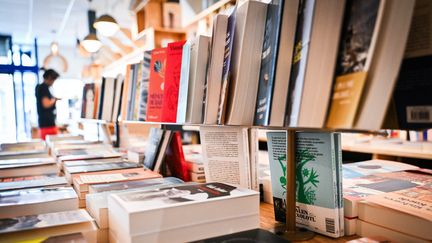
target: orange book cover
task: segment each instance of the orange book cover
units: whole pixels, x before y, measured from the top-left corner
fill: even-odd
[[[75,188],[78,189],[78,192],[86,192],[88,189],[88,185],[94,184],[98,184],[114,182],[119,182],[128,181],[150,179],[163,177],[157,173],[150,170],[144,170],[144,168],[133,168],[131,169],[113,170],[83,173],[73,174],[72,176],[72,180]]]
[[[180,82],[180,77],[182,61],[182,53],[183,47],[186,41],[179,41],[177,42],[169,43],[167,47],[167,52],[166,71],[164,87],[164,96],[162,108],[162,122],[176,122],[178,101],[179,90]]]
[[[152,51],[150,67],[150,74],[149,89],[147,105],[147,121],[161,121],[162,115],[162,110],[164,94],[164,87],[167,53],[166,48],[159,48]]]

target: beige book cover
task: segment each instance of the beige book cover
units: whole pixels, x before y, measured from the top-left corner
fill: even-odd
[[[337,77],[335,83],[331,105],[326,126],[332,128],[351,128],[353,125],[363,89],[366,81],[367,72],[356,72]]]

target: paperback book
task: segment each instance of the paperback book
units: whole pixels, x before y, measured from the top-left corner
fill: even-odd
[[[343,235],[343,222],[340,217],[341,209],[342,194],[338,192],[337,177],[339,168],[336,157],[335,140],[333,133],[314,133],[298,132],[296,136],[296,182],[297,186],[296,193],[296,207],[297,225],[333,237],[339,237]],[[286,169],[287,133],[284,131],[273,131],[267,133],[272,184],[273,198],[275,217],[277,221],[285,222],[286,208]]]

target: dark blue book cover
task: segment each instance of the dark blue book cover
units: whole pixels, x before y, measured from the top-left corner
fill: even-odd
[[[273,92],[273,86],[275,74],[279,41],[281,22],[282,18],[284,1],[278,0],[272,0],[268,6],[264,40],[261,58],[261,65],[260,76],[256,106],[256,111],[254,119],[254,125],[268,126],[269,122],[271,101]]]
[[[227,14],[229,15],[228,19],[225,45],[225,49],[223,65],[222,76],[222,80],[221,93],[219,103],[217,118],[217,124],[223,124],[224,122],[226,106],[229,87],[231,60],[231,55],[232,53],[235,28],[235,21],[236,7],[231,8],[233,9],[228,10]]]
[[[102,78],[101,89],[100,88],[99,104],[98,103],[99,107],[97,119],[102,119],[102,115],[103,105],[104,98],[105,82],[105,78]]]

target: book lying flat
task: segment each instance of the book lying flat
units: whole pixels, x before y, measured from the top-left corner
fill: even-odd
[[[52,212],[71,210],[74,210],[78,208],[77,201],[77,195],[72,187],[55,187],[51,188],[38,188],[9,191],[0,192],[0,218],[21,216],[28,215]]]
[[[142,190],[111,195],[108,200],[109,218],[109,227],[118,242],[151,242],[155,241],[166,242],[187,242],[225,234],[229,228],[231,232],[237,232],[259,228],[259,196],[257,192],[220,183],[208,183],[206,184],[187,184],[154,190]],[[213,210],[216,208],[222,208],[225,210]],[[147,220],[150,216],[153,220]]]
[[[32,179],[15,181],[5,182],[0,183],[0,191],[13,190],[28,188],[42,187],[55,186],[66,186],[67,184],[65,177],[52,176],[52,177],[43,178],[39,179]]]
[[[127,169],[111,171],[105,171],[93,172],[82,174],[77,174],[72,176],[73,180],[74,188],[76,188],[78,192],[88,192],[88,185],[93,184],[99,184],[113,182],[128,181],[149,179],[162,177],[161,175],[153,171],[145,170],[142,168],[134,168],[132,169]]]
[[[0,224],[2,227],[0,230],[0,238],[2,238],[2,242],[19,242],[23,241],[30,242],[60,242],[61,239],[65,240],[64,236],[59,238],[58,235],[67,234],[80,233],[78,238],[75,234],[74,238],[70,236],[66,239],[76,240],[75,239],[85,238],[85,241],[72,241],[75,242],[86,242],[96,238],[89,232],[97,230],[93,220],[85,210],[72,210],[74,211],[69,211],[41,214],[29,215],[12,218],[6,218],[0,219]],[[58,236],[53,238],[49,237]]]
[[[69,183],[73,182],[72,181],[72,175],[75,174],[79,174],[91,172],[104,171],[110,171],[124,169],[136,168],[140,166],[139,165],[135,163],[131,162],[117,162],[113,163],[102,163],[94,165],[87,165],[79,166],[65,167],[64,169],[66,178],[67,178]]]

